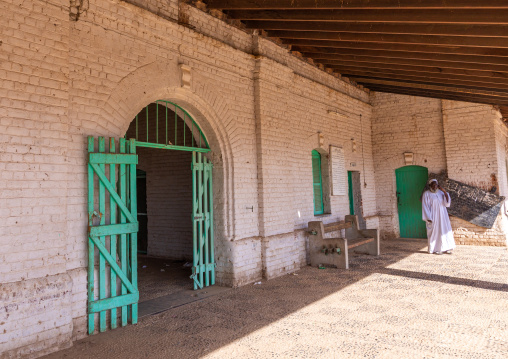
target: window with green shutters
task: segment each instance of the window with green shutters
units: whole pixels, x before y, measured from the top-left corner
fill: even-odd
[[[321,169],[321,156],[319,152],[313,149],[312,154],[312,160],[313,182],[314,206],[314,214],[316,215],[324,213],[323,194],[323,185]]]

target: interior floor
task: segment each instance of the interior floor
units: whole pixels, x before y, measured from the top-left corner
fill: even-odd
[[[163,296],[169,295],[184,290],[193,290],[193,280],[189,277],[192,273],[191,262],[171,260],[167,259],[150,257],[146,255],[138,255],[138,276],[139,302],[145,301]]]

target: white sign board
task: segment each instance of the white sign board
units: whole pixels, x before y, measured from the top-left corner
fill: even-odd
[[[332,174],[332,195],[347,195],[346,171],[345,166],[344,151],[341,147],[330,146],[330,154]]]

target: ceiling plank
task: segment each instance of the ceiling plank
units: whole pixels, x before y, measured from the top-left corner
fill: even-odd
[[[328,70],[340,72],[354,81],[372,90],[508,106],[508,0],[288,0],[204,0],[210,9],[221,9],[229,18],[242,21],[247,28],[265,30],[269,37],[279,38],[295,52]]]
[[[503,72],[470,70],[447,68],[441,68],[425,66],[403,65],[405,66],[382,63],[362,63],[357,61],[349,62],[344,61],[343,63],[330,64],[326,66],[332,69],[338,69],[346,67],[355,67],[359,69],[368,69],[389,70],[396,72],[401,71],[426,74],[437,74],[467,76],[482,78],[482,77],[489,78],[494,78],[502,80],[508,80],[508,73]]]
[[[447,54],[468,55],[491,56],[508,57],[508,48],[469,47],[459,46],[444,46],[424,45],[402,44],[380,43],[337,41],[333,42],[334,47],[321,47],[321,41],[297,40],[292,40],[292,50],[300,52],[336,54],[344,53],[343,51],[353,50],[357,51],[366,50],[391,51],[412,52],[423,52],[431,54]],[[325,41],[325,45],[329,44],[329,41]],[[302,46],[297,44],[303,43]]]
[[[410,89],[415,89],[429,91],[441,91],[453,93],[458,95],[475,96],[480,96],[487,97],[495,99],[499,99],[508,101],[506,94],[497,92],[471,89],[454,87],[452,86],[441,86],[433,84],[417,83],[394,80],[380,79],[364,79],[358,83],[364,84],[385,86],[398,87],[402,87]]]
[[[395,58],[419,60],[430,60],[465,63],[486,64],[508,65],[508,58],[504,57],[483,56],[471,55],[440,54],[421,52],[388,51],[376,50],[367,50],[345,49],[341,52],[332,54],[330,53],[308,52],[302,52],[303,56],[311,58],[315,60],[331,60],[335,59],[342,60],[344,55],[349,55],[366,57]]]
[[[372,85],[369,87],[372,91],[394,93],[411,96],[429,97],[433,98],[442,99],[448,99],[458,101],[462,101],[476,103],[480,103],[494,105],[508,105],[508,100],[499,100],[488,96],[474,95],[475,96],[467,95],[460,95],[456,93],[452,92],[444,91],[439,91],[435,90],[433,91],[414,89],[409,88],[405,87],[401,87],[382,85]]]
[[[367,26],[363,23],[349,22],[320,22],[298,21],[248,20],[244,22],[248,28],[268,30],[319,31],[326,32],[350,32],[355,33],[398,34],[442,35],[471,36],[508,37],[508,25],[474,24],[465,25],[449,24],[415,24],[383,23],[372,23]]]
[[[468,9],[375,9],[368,10],[362,9],[333,10],[335,9],[319,10],[228,10],[227,13],[231,18],[242,20],[268,20],[291,21],[297,20],[304,21],[314,21],[359,22],[378,23],[395,22],[399,23],[458,24],[508,24],[508,8],[502,9],[495,9],[477,8],[472,11]]]
[[[508,60],[504,65],[481,63],[465,63],[434,60],[420,60],[408,58],[388,58],[367,56],[345,55],[335,55],[335,59],[315,59],[316,62],[326,65],[330,65],[347,62],[356,62],[365,64],[367,67],[373,64],[385,64],[400,65],[421,66],[434,67],[438,69],[456,69],[499,72],[508,74]]]
[[[376,77],[357,76],[351,75],[347,77],[358,83],[365,84],[367,87],[371,84],[403,84],[408,87],[422,88],[419,86],[425,86],[425,88],[429,87],[433,89],[440,88],[452,88],[456,92],[461,89],[461,93],[482,94],[493,95],[507,97],[508,93],[508,85],[501,89],[490,88],[474,86],[461,86],[456,83],[447,83],[444,81],[434,82],[427,79],[423,80],[408,80],[400,78]]]
[[[483,37],[424,35],[398,34],[351,33],[327,32],[299,31],[280,31],[268,31],[268,36],[280,38],[290,45],[295,39],[302,40],[314,40],[311,42],[307,42],[307,44],[313,43],[317,40],[340,41],[381,43],[418,44],[445,46],[459,46],[478,47],[501,48],[508,48],[508,38],[500,37]]]
[[[409,76],[397,74],[377,73],[379,74],[357,73],[342,72],[341,75],[352,79],[357,82],[359,82],[370,79],[383,80],[399,80],[418,83],[427,83],[445,86],[454,86],[488,91],[508,93],[508,83],[498,84],[500,83],[489,83],[459,80],[424,76]]]
[[[420,8],[448,9],[452,8],[456,9],[463,8],[467,9],[472,8],[508,8],[507,2],[503,0],[422,0],[401,0],[397,1],[389,0],[344,0],[340,1],[334,0],[207,0],[207,6],[212,9],[224,9],[228,10],[237,9],[247,10],[266,9],[338,9],[342,8],[357,9],[378,9],[409,8],[422,9]]]
[[[416,72],[412,71],[390,70],[385,69],[381,70],[362,67],[336,67],[335,69],[343,76],[351,78],[355,77],[378,78],[382,78],[399,79],[413,81],[431,81],[435,83],[456,84],[459,86],[467,86],[489,88],[496,89],[494,88],[504,89],[508,88],[508,81],[502,79],[482,77],[478,77],[444,74],[429,74]]]

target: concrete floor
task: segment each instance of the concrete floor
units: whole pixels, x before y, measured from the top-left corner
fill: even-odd
[[[426,252],[426,240],[390,240],[382,242],[382,253],[381,257],[356,256],[352,258],[350,270],[304,268],[296,273],[268,281],[222,292],[216,295],[154,315],[142,318],[139,324],[92,336],[77,342],[70,349],[52,354],[49,358],[314,358],[508,358],[508,253],[507,248],[459,246],[453,255],[431,255]]]
[[[140,295],[139,301],[144,302],[158,297],[165,296],[184,290],[192,290],[193,286],[193,282],[190,278],[192,271],[192,264],[185,261],[177,261],[150,257],[143,255],[138,255],[138,288]]]

